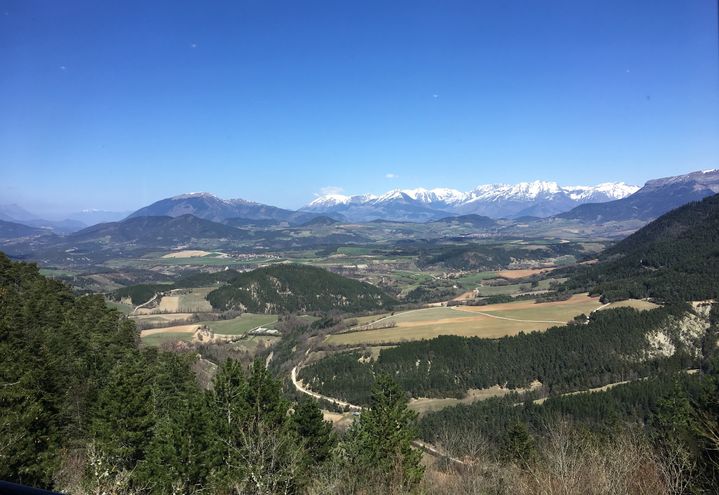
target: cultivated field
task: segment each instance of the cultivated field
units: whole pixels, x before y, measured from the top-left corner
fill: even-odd
[[[587,314],[601,306],[598,299],[584,295],[576,295],[566,301],[562,301],[536,304],[532,301],[520,301],[502,304],[479,306],[440,307],[408,311],[378,320],[372,324],[374,329],[331,335],[326,340],[327,344],[342,345],[376,344],[435,338],[440,335],[453,335],[492,338],[515,335],[523,331],[544,330],[550,327],[564,324],[579,314],[583,313]],[[396,326],[388,328],[380,327],[392,324]]]
[[[199,250],[185,250],[183,251],[179,251],[166,254],[161,257],[164,258],[185,258],[202,257],[210,255],[211,253],[207,251]]]
[[[148,314],[161,313],[196,313],[211,312],[212,308],[210,304],[206,299],[207,294],[216,288],[214,287],[208,287],[206,288],[180,289],[172,291],[172,294],[163,296],[158,304],[157,308],[150,308],[142,313]]]
[[[157,347],[167,342],[175,342],[184,341],[188,342],[192,340],[193,333],[179,332],[175,333],[169,332],[167,333],[150,335],[142,337],[142,342],[145,346],[152,347]]]
[[[497,271],[495,276],[508,279],[514,279],[523,278],[535,275],[546,273],[554,269],[552,268],[537,268],[535,269],[512,269]]]
[[[144,330],[141,333],[141,339],[143,344],[147,346],[158,346],[166,342],[187,341],[191,341],[195,331],[201,327],[197,324],[193,324],[191,325],[179,325],[167,327]]]
[[[202,322],[200,323],[210,328],[215,334],[222,335],[241,335],[253,329],[261,326],[266,327],[271,326],[277,322],[277,316],[273,315],[257,314],[245,313],[240,316],[230,320],[222,320]]]
[[[277,316],[271,315],[245,313],[240,316],[230,320],[221,320],[203,321],[188,325],[175,325],[143,330],[141,334],[142,342],[146,345],[158,345],[165,342],[171,342],[181,340],[190,341],[196,330],[202,327],[207,327],[218,337],[243,335],[249,331],[258,327],[272,327],[277,321]],[[182,314],[177,313],[173,314],[149,315],[138,317],[145,321],[160,321],[173,322],[181,319]],[[191,314],[185,314],[188,318]]]

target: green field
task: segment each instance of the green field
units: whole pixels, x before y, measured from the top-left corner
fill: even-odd
[[[659,305],[645,300],[629,299],[629,300],[614,302],[600,308],[600,310],[612,309],[619,307],[630,307],[639,310],[650,310],[659,307]]]
[[[357,326],[365,325],[390,315],[390,313],[384,313],[382,314],[372,315],[350,318],[348,318],[344,321],[355,321]]]
[[[260,345],[264,346],[266,348],[271,346],[278,342],[281,339],[279,337],[259,336],[251,336],[235,342],[231,344],[233,349],[246,352],[255,353]]]
[[[475,289],[478,286],[485,280],[496,278],[496,271],[487,271],[483,272],[474,273],[463,275],[455,279],[454,280],[457,285],[467,290]]]
[[[180,295],[178,307],[179,307],[179,312],[208,312],[212,311],[212,307],[206,297],[208,293],[217,288],[215,287],[210,287],[208,288],[198,288],[192,289],[190,293]]]
[[[193,333],[179,332],[171,332],[169,333],[160,333],[146,336],[142,338],[142,343],[146,346],[155,347],[167,342],[187,341],[188,342],[192,340]]]
[[[339,254],[343,254],[353,256],[361,256],[373,254],[374,248],[358,246],[343,246],[338,248],[336,252]]]
[[[133,308],[132,305],[113,301],[106,300],[106,305],[109,307],[117,310],[123,314],[128,315],[131,313]]]
[[[239,335],[260,326],[267,327],[277,322],[277,316],[273,315],[257,314],[245,313],[240,316],[230,320],[221,320],[201,322],[200,324],[208,326],[215,334],[226,335]]]
[[[47,277],[68,277],[76,275],[79,272],[71,271],[66,269],[52,268],[40,268],[39,271],[40,274]]]

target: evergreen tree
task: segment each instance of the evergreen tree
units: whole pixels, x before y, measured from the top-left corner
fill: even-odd
[[[296,432],[304,442],[304,444],[309,463],[317,465],[325,462],[330,456],[332,449],[336,443],[336,437],[333,432],[331,423],[324,421],[323,414],[316,400],[307,398],[300,401],[296,408],[292,417],[294,422],[294,427]]]
[[[512,421],[506,432],[502,448],[502,456],[507,460],[518,462],[522,464],[529,464],[534,457],[536,452],[534,442],[530,434],[526,423],[519,421]]]
[[[176,401],[175,407],[158,419],[153,432],[153,437],[148,446],[145,460],[138,466],[137,477],[141,486],[149,487],[152,492],[157,494],[172,493],[190,493],[198,490],[205,486],[210,471],[216,459],[212,457],[210,424],[211,424],[206,404],[199,390],[193,390]]]
[[[147,360],[140,353],[130,352],[112,370],[107,384],[100,392],[92,425],[92,434],[101,453],[117,470],[131,470],[144,456],[144,451],[151,436],[155,418],[153,412],[153,396]]]
[[[238,362],[227,360],[221,367],[214,381],[214,389],[209,393],[211,415],[216,418],[213,440],[216,454],[220,461],[214,475],[215,490],[246,494],[296,493],[303,478],[302,467],[303,450],[298,437],[294,432],[288,411],[290,405],[282,396],[280,382],[271,376],[260,360],[254,362],[247,378]]]
[[[422,477],[424,469],[421,463],[422,452],[412,447],[412,442],[417,436],[417,414],[407,408],[408,399],[397,383],[386,375],[379,375],[373,387],[369,410],[365,410],[350,429],[346,447],[348,467],[358,481],[364,480],[369,483],[376,483],[399,490],[410,491],[417,486]]]

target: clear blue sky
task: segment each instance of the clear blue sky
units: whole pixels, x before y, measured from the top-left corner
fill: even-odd
[[[181,192],[206,191],[288,207],[299,207],[325,188],[342,188],[346,193],[381,192],[395,187],[442,186],[467,190],[481,183],[545,179],[570,184],[620,180],[639,184],[648,179],[719,166],[719,68],[716,0],[657,0],[333,1],[152,1],[141,2],[0,0],[0,204],[15,202],[38,211],[86,208],[129,209]]]

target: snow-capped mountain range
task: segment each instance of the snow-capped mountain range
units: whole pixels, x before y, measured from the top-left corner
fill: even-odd
[[[514,218],[524,216],[548,217],[563,212],[584,203],[598,203],[624,198],[636,192],[640,187],[623,183],[604,183],[593,186],[561,186],[555,182],[543,181],[534,181],[515,184],[495,184],[481,185],[468,192],[445,188],[423,189],[395,189],[381,195],[368,194],[352,196],[333,194],[319,196],[303,208],[304,211],[340,214],[349,220],[364,221],[377,218],[399,220],[423,221],[454,214],[478,214],[496,218]]]

